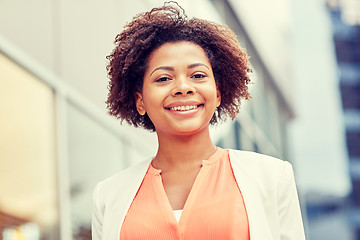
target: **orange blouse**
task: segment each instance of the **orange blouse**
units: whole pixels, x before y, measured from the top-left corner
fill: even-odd
[[[207,160],[202,160],[202,166],[197,176],[184,206],[182,214],[178,223],[176,219],[163,187],[160,170],[154,168],[150,165],[139,190],[132,203],[121,228],[120,237],[121,240],[132,239],[156,239],[160,240],[183,239],[189,240],[192,239],[227,239],[250,240],[247,214],[241,192],[239,189],[232,171],[228,151],[218,148],[216,152]]]

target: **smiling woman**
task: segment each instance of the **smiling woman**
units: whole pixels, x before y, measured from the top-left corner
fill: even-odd
[[[140,115],[148,114],[148,115],[155,127],[159,140],[160,140],[163,133],[173,133],[178,132],[178,134],[192,133],[206,130],[213,115],[216,109],[220,104],[220,93],[216,86],[210,62],[204,51],[199,45],[190,42],[182,41],[181,42],[167,43],[152,52],[149,58],[148,67],[144,75],[142,92],[137,92],[137,99],[136,104]]]
[[[235,35],[228,27],[199,19],[187,19],[180,7],[166,4],[164,6],[136,16],[115,39],[116,47],[108,57],[109,61],[108,69],[110,79],[109,94],[107,102],[110,114],[137,126],[156,132],[159,144],[156,156],[129,168],[99,183],[95,190],[92,232],[94,240],[103,239],[228,239],[254,240],[275,239],[301,240],[305,238],[295,184],[291,165],[287,162],[264,155],[248,152],[222,149],[214,145],[209,135],[209,126],[227,117],[234,118],[239,111],[240,100],[249,98],[248,87],[250,70],[247,54],[240,47]]]
[[[252,71],[249,66],[248,57],[244,50],[240,47],[235,34],[226,26],[195,18],[188,20],[181,8],[168,4],[161,8],[155,8],[148,12],[140,14],[132,20],[115,39],[116,46],[111,54],[107,57],[110,61],[107,67],[110,79],[109,90],[109,96],[107,102],[110,114],[135,126],[140,126],[155,131],[155,127],[147,114],[138,115],[134,96],[135,92],[141,92],[143,85],[143,78],[147,70],[151,53],[165,43],[185,41],[193,43],[201,47],[208,59],[207,67],[211,66],[217,87],[222,94],[222,100],[210,122],[214,124],[228,116],[233,119],[239,111],[241,99],[250,99],[247,85],[250,81],[248,74]],[[159,68],[166,68],[170,70],[172,66],[165,64]],[[196,61],[190,64],[198,65]],[[201,77],[198,75],[193,78]]]

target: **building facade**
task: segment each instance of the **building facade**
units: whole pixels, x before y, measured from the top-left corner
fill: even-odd
[[[360,240],[360,10],[360,3],[357,1],[328,1],[329,10],[331,15],[333,26],[333,37],[335,45],[336,54],[339,73],[339,84],[341,95],[345,126],[346,143],[347,147],[349,162],[349,169],[352,186],[352,190],[349,197],[349,220],[354,232],[354,239]]]

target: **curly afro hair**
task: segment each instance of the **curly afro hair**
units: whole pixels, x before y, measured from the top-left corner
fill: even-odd
[[[126,25],[121,33],[116,36],[114,51],[107,57],[109,61],[107,68],[109,79],[107,106],[110,114],[135,126],[140,126],[152,131],[156,131],[154,126],[147,114],[142,116],[138,112],[136,106],[136,92],[142,92],[143,78],[146,70],[149,56],[155,49],[168,42],[186,41],[194,43],[202,47],[207,55],[212,67],[216,83],[221,95],[221,103],[209,123],[213,124],[229,116],[234,119],[239,111],[241,99],[250,99],[247,85],[251,82],[248,74],[253,71],[249,68],[248,56],[240,46],[236,36],[229,27],[197,18],[188,19],[183,10],[179,5],[165,3],[164,7],[154,8],[148,12],[139,14],[133,18],[131,22]]]

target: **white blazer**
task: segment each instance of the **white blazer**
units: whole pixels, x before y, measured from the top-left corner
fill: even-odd
[[[238,185],[242,193],[248,217],[250,236],[250,240],[303,240],[305,237],[302,220],[292,167],[290,163],[268,156],[252,152],[233,150],[229,150],[230,161]],[[92,222],[92,240],[119,240],[121,227],[128,210],[139,188],[149,166],[151,159],[149,159],[122,171],[119,173],[99,183],[96,187],[94,193],[94,200]]]

